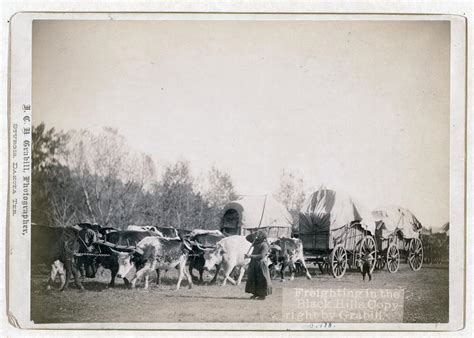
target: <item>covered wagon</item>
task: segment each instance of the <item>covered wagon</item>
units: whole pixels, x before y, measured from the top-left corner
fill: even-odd
[[[376,241],[379,254],[376,266],[381,269],[386,265],[389,272],[393,273],[397,271],[401,260],[405,260],[414,271],[420,270],[423,262],[423,245],[420,236],[422,225],[414,215],[408,209],[397,206],[386,206],[376,208],[372,213],[376,223]]]
[[[244,196],[234,201],[227,203],[223,209],[221,221],[221,231],[226,235],[247,235],[252,233],[258,229],[266,231],[268,238],[291,237],[292,225],[292,217],[285,207],[278,202],[271,196]]]
[[[299,237],[302,241],[306,260],[316,263],[322,272],[331,271],[334,277],[341,278],[349,267],[362,268],[360,263],[362,258],[369,259],[373,271],[376,259],[376,244],[373,236],[375,231],[375,223],[371,213],[347,194],[326,189],[320,189],[310,195],[304,202],[299,219]]]

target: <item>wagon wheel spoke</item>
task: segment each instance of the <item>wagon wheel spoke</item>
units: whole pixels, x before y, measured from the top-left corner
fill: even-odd
[[[341,274],[340,273],[340,265],[337,265],[336,268],[337,275]]]

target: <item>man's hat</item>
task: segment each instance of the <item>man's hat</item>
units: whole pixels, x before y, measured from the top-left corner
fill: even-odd
[[[265,231],[261,230],[260,230],[256,232],[256,239],[261,241],[267,239],[267,235]]]

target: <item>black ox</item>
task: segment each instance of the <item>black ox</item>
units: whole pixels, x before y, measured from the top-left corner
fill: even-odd
[[[220,231],[205,231],[207,230],[199,231],[196,230],[188,234],[189,241],[192,246],[192,249],[189,255],[188,262],[189,260],[189,273],[194,282],[198,280],[198,278],[193,274],[193,270],[197,270],[199,274],[199,282],[201,285],[203,282],[203,275],[205,262],[204,253],[215,248],[217,243],[218,242],[225,237]],[[216,269],[216,273],[214,277],[211,281],[211,283],[215,283],[220,270],[219,267]]]

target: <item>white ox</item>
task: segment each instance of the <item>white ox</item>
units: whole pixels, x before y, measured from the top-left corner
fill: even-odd
[[[188,257],[188,254],[191,249],[186,243],[178,239],[169,239],[152,236],[146,237],[139,242],[133,252],[120,252],[113,250],[114,253],[118,255],[118,261],[119,267],[117,277],[122,278],[126,278],[131,281],[131,286],[134,288],[138,280],[145,278],[145,284],[144,288],[147,289],[149,282],[149,276],[152,271],[160,269],[168,270],[172,268],[179,268],[179,275],[176,288],[179,290],[183,276],[186,276],[189,284],[189,288],[192,288],[192,280],[185,268]],[[135,270],[131,269],[135,266]]]
[[[233,285],[240,285],[246,267],[249,263],[250,259],[245,258],[245,254],[249,253],[252,244],[246,240],[244,236],[236,236],[227,237],[216,243],[216,248],[204,254],[205,261],[204,268],[207,270],[212,270],[217,264],[217,266],[221,264],[225,272],[225,277],[222,283],[223,287],[228,279]],[[240,273],[237,282],[232,278],[230,276],[233,269],[238,266],[240,269]]]

